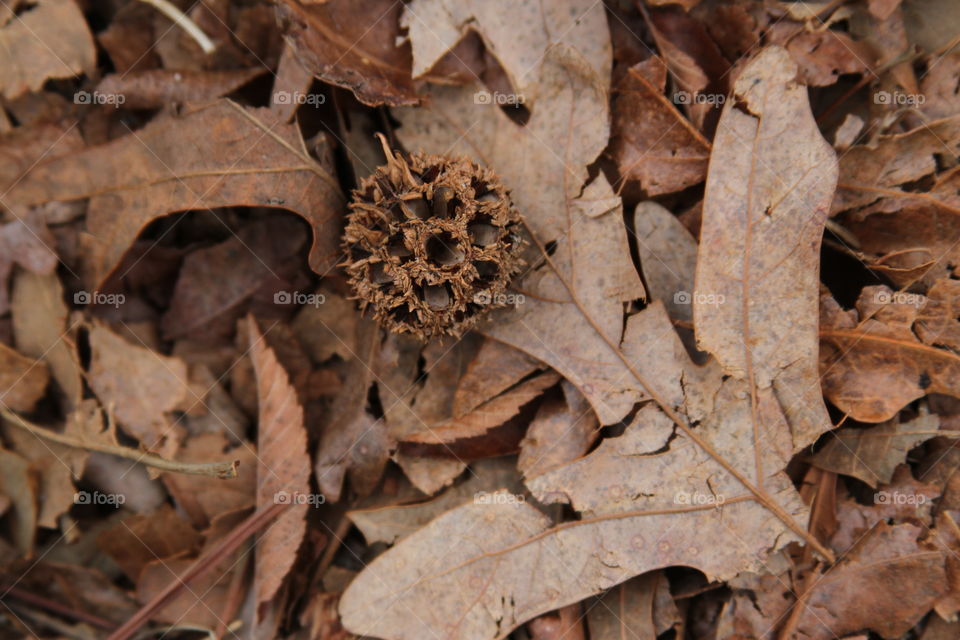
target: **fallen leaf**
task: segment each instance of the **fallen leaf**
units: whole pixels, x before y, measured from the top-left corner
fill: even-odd
[[[545,4],[528,0],[519,2],[504,0],[453,2],[449,0],[415,0],[405,6],[400,25],[408,28],[413,58],[413,77],[419,77],[429,70],[471,30],[479,33],[487,49],[501,64],[521,103],[531,105],[539,103],[543,76],[544,52],[551,46],[559,44],[576,46],[597,75],[606,78],[609,73],[612,54],[603,7],[587,0]],[[529,29],[532,24],[540,25],[539,29]]]
[[[251,354],[256,372],[259,410],[258,430],[257,503],[260,508],[279,503],[285,503],[290,505],[258,539],[255,566],[255,601],[257,605],[271,600],[292,567],[299,547],[306,533],[306,515],[310,505],[310,462],[307,450],[307,434],[304,425],[303,410],[285,372],[270,347],[266,344],[254,317],[247,317]]]
[[[98,544],[108,556],[112,558],[132,582],[136,584],[143,568],[157,560],[193,551],[200,546],[201,535],[191,527],[189,523],[182,519],[171,506],[165,504],[159,509],[149,514],[136,514],[124,518],[98,534]]]
[[[90,73],[96,68],[96,53],[93,40],[82,11],[73,0],[37,0],[18,14],[3,18],[0,28],[0,91],[7,100],[15,98],[28,91],[37,91],[41,89],[45,81],[52,78],[71,78],[85,72]]]
[[[69,325],[68,310],[63,298],[63,289],[56,275],[40,275],[24,270],[15,275],[12,302],[12,319],[17,348],[25,355],[43,360],[49,368],[51,374],[59,389],[60,395],[68,412],[78,408],[82,395],[82,373],[76,348],[74,327]]]
[[[21,555],[29,557],[33,554],[38,516],[37,499],[37,478],[28,461],[14,452],[0,447],[0,493],[8,497],[12,506],[4,518],[8,523],[11,540]]]
[[[291,303],[298,292],[283,290],[291,287],[286,277],[291,261],[299,262],[299,254],[306,241],[303,226],[294,219],[278,216],[258,220],[244,226],[222,243],[190,253],[184,260],[168,309],[160,324],[165,338],[174,339],[205,331],[215,324],[231,330],[244,309],[242,305],[261,289],[265,289],[272,302]]]
[[[89,372],[89,384],[104,405],[112,408],[119,426],[129,435],[137,439],[148,449],[163,452],[168,456],[176,449],[181,429],[168,415],[182,404],[188,393],[187,370],[185,363],[178,358],[164,356],[143,346],[132,344],[101,323],[94,323],[89,332],[89,341],[92,354]]]
[[[325,139],[319,143],[320,163],[306,154],[297,128],[279,121],[266,109],[248,109],[228,101],[220,101],[179,114],[157,118],[140,130],[98,147],[38,164],[9,194],[8,201],[34,204],[90,198],[86,225],[94,240],[95,270],[98,284],[117,265],[145,225],[159,217],[178,211],[231,206],[256,206],[282,208],[296,212],[307,220],[315,234],[309,265],[320,274],[332,267],[339,253],[336,214],[343,200],[339,187],[331,174]]]
[[[547,265],[536,264],[516,286],[525,296],[523,304],[495,315],[492,322],[480,329],[548,364],[576,385],[592,404],[603,424],[612,424],[623,418],[644,395],[598,333],[598,329],[616,344],[623,330],[623,302],[643,297],[643,289],[628,255],[625,230],[620,212],[621,204],[602,174],[582,190],[586,166],[598,156],[607,138],[604,86],[576,51],[557,46],[545,52],[539,109],[524,127],[518,127],[497,109],[474,104],[469,88],[437,89],[432,94],[430,104],[416,111],[401,112],[400,138],[413,148],[451,147],[454,153],[465,153],[494,168],[511,190],[513,200],[524,213],[526,225],[542,246],[557,243],[553,262],[563,270],[562,280]]]
[[[19,412],[31,412],[39,400],[44,395],[49,379],[49,371],[47,365],[41,361],[26,357],[0,341],[0,406]]]
[[[713,354],[727,373],[748,383],[755,406],[771,401],[780,406],[792,432],[794,451],[799,451],[832,427],[819,391],[817,363],[817,322],[811,311],[817,308],[820,243],[837,177],[836,155],[820,134],[810,110],[806,89],[795,82],[797,67],[781,47],[768,47],[737,77],[735,93],[745,104],[742,109],[734,102],[726,106],[717,129],[707,181],[692,306],[698,347]]]
[[[489,431],[503,424],[518,413],[522,407],[530,403],[540,396],[545,390],[559,382],[560,377],[553,372],[541,374],[521,383],[479,406],[469,413],[438,424],[434,424],[405,438],[405,442],[424,444],[452,443],[458,440],[480,437]]]
[[[587,618],[591,640],[618,640],[624,638],[635,640],[653,640],[661,633],[672,627],[672,618],[678,614],[670,594],[669,583],[662,571],[648,573],[629,580],[606,592],[594,602],[588,601]]]
[[[612,111],[613,120],[610,151],[617,163],[620,173],[625,179],[636,180],[650,197],[680,191],[705,180],[710,148],[710,144],[663,94],[666,77],[666,67],[660,58],[653,57],[630,68],[617,89]]]
[[[562,383],[563,397],[549,397],[544,400],[527,430],[526,435],[520,445],[520,453],[517,466],[525,478],[534,477],[551,469],[573,461],[587,453],[599,433],[600,426],[592,409],[578,390],[566,380]]]
[[[368,544],[379,542],[393,544],[420,529],[436,517],[466,502],[477,499],[482,493],[490,494],[503,488],[517,495],[522,491],[522,482],[516,468],[515,460],[511,456],[477,461],[471,464],[469,473],[464,481],[449,488],[435,498],[425,502],[376,508],[351,510],[347,515],[362,533]]]
[[[947,590],[943,551],[930,544],[917,540],[924,530],[911,524],[889,525],[882,522],[874,527],[840,562],[817,579],[810,591],[801,596],[802,605],[797,624],[797,633],[812,640],[835,638],[861,629],[872,629],[885,638],[900,637],[918,622]]]
[[[399,18],[404,5],[387,0],[333,0],[320,4],[298,0],[284,0],[276,5],[277,16],[283,28],[284,36],[305,69],[322,80],[351,90],[360,102],[372,106],[383,104],[394,106],[418,104],[419,100],[410,77],[411,61],[409,47],[396,44],[400,34]]]
[[[637,242],[637,248],[646,286],[652,299],[662,301],[672,320],[692,327],[693,317],[692,294],[694,287],[697,253],[698,249],[696,240],[678,219],[661,205],[653,201],[646,201],[637,205],[634,214],[634,231]]]
[[[844,310],[828,295],[821,300],[821,339],[820,368],[824,394],[830,402],[854,419],[861,422],[882,422],[890,419],[907,404],[929,393],[941,393],[959,398],[960,358],[950,350],[938,348],[922,342],[915,331],[919,307],[924,305],[924,296],[909,293],[906,298],[894,299],[892,290],[884,286],[870,286],[863,289],[854,309]]]
[[[889,483],[897,466],[906,461],[907,453],[921,443],[934,437],[949,434],[940,430],[940,418],[935,415],[926,415],[903,423],[894,419],[866,429],[846,428],[833,432],[826,445],[811,458],[811,462],[820,468],[841,474],[855,477],[875,488],[879,482]]]
[[[206,102],[230,94],[268,70],[263,67],[217,71],[164,70],[158,69],[107,75],[97,86],[96,91],[106,95],[123,96],[123,109],[152,109],[163,108],[171,104],[196,103]]]
[[[536,371],[543,365],[519,350],[497,341],[488,339],[484,341],[459,380],[454,394],[452,412],[454,416],[466,415],[478,407]]]

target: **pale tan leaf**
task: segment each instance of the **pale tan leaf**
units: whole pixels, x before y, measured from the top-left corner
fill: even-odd
[[[26,357],[0,341],[0,407],[8,408],[14,411],[23,412],[31,412],[44,393],[49,380],[49,371],[45,362]]]
[[[747,382],[753,395],[767,389],[774,394],[791,427],[794,451],[799,451],[831,427],[819,389],[817,363],[817,323],[819,246],[838,175],[834,151],[821,136],[811,113],[806,89],[796,82],[797,66],[781,47],[767,47],[738,77],[734,91],[742,101],[726,104],[714,141],[705,196],[693,302],[694,323],[698,345],[715,356],[728,373]]]

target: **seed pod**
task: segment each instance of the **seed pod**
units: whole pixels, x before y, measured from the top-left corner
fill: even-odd
[[[474,325],[480,315],[491,308],[502,306],[509,281],[520,267],[519,215],[495,173],[466,159],[414,153],[407,158],[391,152],[384,138],[380,136],[388,162],[362,181],[353,194],[343,242],[346,255],[345,267],[352,287],[364,310],[370,308],[378,322],[393,332],[413,334],[423,340],[442,334],[457,336]]]

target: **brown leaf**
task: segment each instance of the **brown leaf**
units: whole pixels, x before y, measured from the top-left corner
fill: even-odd
[[[746,104],[727,103],[715,136],[705,197],[696,274],[696,291],[690,293],[698,346],[714,355],[727,373],[747,382],[755,403],[775,402],[781,408],[793,435],[793,449],[797,452],[832,427],[819,391],[817,364],[817,322],[819,247],[837,177],[836,155],[820,134],[809,107],[806,88],[795,83],[797,68],[783,48],[771,47],[764,49],[737,78],[735,92]]]
[[[310,460],[307,451],[307,435],[304,425],[303,410],[285,372],[270,347],[266,344],[254,318],[248,315],[247,321],[252,359],[256,371],[259,411],[258,433],[257,502],[260,509],[277,502],[291,504],[258,539],[255,572],[255,596],[257,605],[271,600],[292,567],[299,547],[306,533],[306,513],[309,508],[310,488]]]
[[[896,196],[902,193],[894,188],[915,181],[935,172],[937,168],[935,154],[951,153],[955,155],[960,147],[960,114],[930,123],[905,133],[879,137],[874,145],[856,145],[845,152],[840,162],[840,174],[831,214],[871,203],[883,196]]]
[[[454,416],[465,415],[536,371],[541,366],[539,362],[519,350],[497,341],[488,339],[484,341],[457,384],[452,410]]]
[[[12,301],[12,319],[17,348],[27,356],[42,359],[47,365],[58,388],[66,410],[70,412],[79,406],[82,395],[82,373],[76,348],[74,325],[68,326],[68,310],[63,300],[63,289],[56,274],[40,275],[25,270],[17,272],[14,282]]]
[[[37,0],[16,16],[11,15],[0,20],[0,92],[7,100],[15,98],[28,91],[38,91],[48,78],[71,78],[83,72],[89,73],[95,68],[96,54],[93,39],[81,10],[73,0]]]
[[[882,422],[891,418],[907,404],[929,393],[941,393],[960,398],[960,358],[952,351],[931,346],[918,339],[919,309],[925,306],[925,298],[918,294],[903,294],[896,298],[891,290],[884,286],[870,286],[863,289],[854,309],[845,312],[829,295],[821,300],[821,341],[820,366],[824,395],[838,408],[859,422]],[[937,327],[933,314],[923,317]],[[940,335],[937,331],[924,334],[928,337]],[[953,325],[955,318],[947,321]]]
[[[49,371],[47,366],[44,362],[26,357],[0,341],[0,405],[18,412],[28,412],[32,411],[39,399],[44,395],[49,379]]]
[[[179,509],[185,512],[196,529],[207,528],[212,521],[222,514],[251,507],[256,503],[257,469],[258,460],[255,448],[245,441],[231,449],[223,433],[208,433],[191,437],[177,452],[175,459],[186,462],[209,462],[239,460],[237,478],[222,479],[206,476],[168,473],[162,474],[163,483]]]
[[[546,389],[556,384],[560,378],[556,373],[547,372],[525,381],[484,403],[469,413],[438,424],[434,424],[407,437],[404,442],[424,444],[452,443],[458,440],[480,437],[506,422],[520,411],[522,407],[530,403],[540,396]]]
[[[907,453],[921,443],[934,437],[949,434],[939,430],[940,421],[937,415],[927,415],[905,422],[894,419],[868,429],[846,428],[833,432],[826,445],[811,458],[812,463],[823,469],[858,478],[873,488],[880,482],[889,483],[897,466],[906,461]]]
[[[827,86],[836,83],[842,74],[863,74],[869,72],[876,66],[876,61],[867,46],[855,40],[845,33],[830,29],[826,29],[809,32],[791,22],[778,22],[767,32],[771,43],[784,46],[799,67],[798,79],[805,84],[812,86]]]
[[[139,440],[146,448],[162,452],[169,456],[176,448],[180,430],[168,414],[180,406],[189,393],[186,364],[178,358],[163,356],[143,346],[132,344],[101,323],[94,323],[89,332],[90,349],[92,353],[89,374],[89,384],[105,406],[112,407],[119,426],[129,435]]]
[[[160,558],[166,558],[193,551],[200,546],[201,535],[182,519],[170,505],[166,504],[159,509],[149,514],[134,515],[126,517],[100,532],[97,537],[98,545],[121,569],[133,583],[137,583],[144,567]]]
[[[672,319],[692,327],[693,313],[691,294],[694,288],[697,254],[698,249],[696,240],[682,223],[664,207],[651,200],[637,205],[634,214],[634,231],[637,241],[637,247],[646,286],[652,299],[662,301]]]
[[[813,640],[825,640],[862,629],[872,629],[885,638],[899,637],[916,624],[930,609],[947,588],[944,564],[944,551],[928,543],[917,541],[923,530],[911,524],[889,525],[881,521],[839,563],[817,579],[810,592],[804,594],[797,629],[801,636]]]
[[[637,180],[648,195],[653,196],[680,191],[705,180],[710,147],[709,143],[663,94],[666,77],[666,68],[660,58],[653,57],[632,67],[616,90],[617,97],[613,105],[613,119],[610,151],[617,163],[621,176],[626,179]]]
[[[634,640],[653,640],[661,633],[672,627],[674,617],[678,615],[669,590],[669,583],[662,571],[647,573],[627,581],[615,587],[596,599],[596,603],[588,601],[587,618],[591,640],[619,640],[623,638]]]
[[[284,0],[276,5],[278,20],[282,23],[285,39],[291,44],[298,59],[309,72],[325,81],[351,90],[360,102],[373,106],[384,104],[393,106],[417,104],[419,100],[410,77],[411,58],[408,46],[396,44],[400,34],[399,19],[403,5],[389,0],[333,0],[321,4],[292,0]]]
[[[159,109],[172,104],[199,103],[210,101],[233,92],[268,70],[264,67],[255,67],[248,69],[241,69],[210,71],[171,70],[159,69],[107,75],[97,86],[96,91],[105,94],[123,96],[123,109]]]
[[[545,399],[527,430],[526,436],[520,445],[521,449],[517,467],[525,478],[534,477],[555,467],[571,462],[584,455],[597,437],[600,426],[592,409],[576,388],[565,380],[562,386],[564,397],[549,397]]]
[[[35,539],[38,515],[37,500],[37,478],[28,461],[14,452],[0,447],[0,492],[8,498],[12,504],[10,511],[6,514],[5,519],[9,523],[11,540],[21,554],[28,557],[32,555]]]
[[[370,319],[364,319],[355,323],[355,335],[351,338],[358,350],[353,353],[344,382],[344,391],[337,395],[322,423],[322,432],[316,456],[315,472],[321,492],[332,501],[340,500],[345,474],[349,471],[353,489],[363,496],[368,495],[375,487],[388,460],[393,443],[383,419],[374,418],[367,410],[368,390],[373,380],[373,367],[379,351],[379,329]]]
[[[299,254],[306,241],[303,226],[296,220],[285,217],[271,216],[250,223],[222,243],[190,253],[184,261],[168,309],[160,323],[165,338],[174,339],[207,330],[215,323],[230,330],[244,310],[242,305],[263,288],[273,302],[287,303],[286,293],[292,303],[293,290],[286,278],[289,263],[295,259],[299,264]]]
[[[176,115],[157,117],[140,130],[96,148],[38,164],[7,197],[14,202],[34,203],[90,198],[86,227],[94,237],[96,281],[101,281],[117,264],[144,226],[158,217],[179,211],[230,206],[262,206],[288,209],[304,217],[313,229],[314,241],[310,256],[310,267],[322,274],[334,264],[339,254],[336,213],[343,200],[337,182],[331,175],[325,137],[320,139],[320,163],[307,156],[297,128],[278,121],[276,115],[265,109],[247,109],[228,101],[220,101]]]

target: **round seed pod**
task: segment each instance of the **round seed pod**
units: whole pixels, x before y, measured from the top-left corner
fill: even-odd
[[[492,171],[465,159],[415,153],[406,158],[390,151],[384,138],[380,136],[388,162],[362,181],[354,192],[342,245],[346,254],[345,268],[355,295],[364,310],[371,309],[376,321],[393,332],[413,334],[423,340],[444,334],[457,336],[474,325],[483,312],[505,305],[507,285],[521,266],[519,224],[520,217],[503,185]]]

